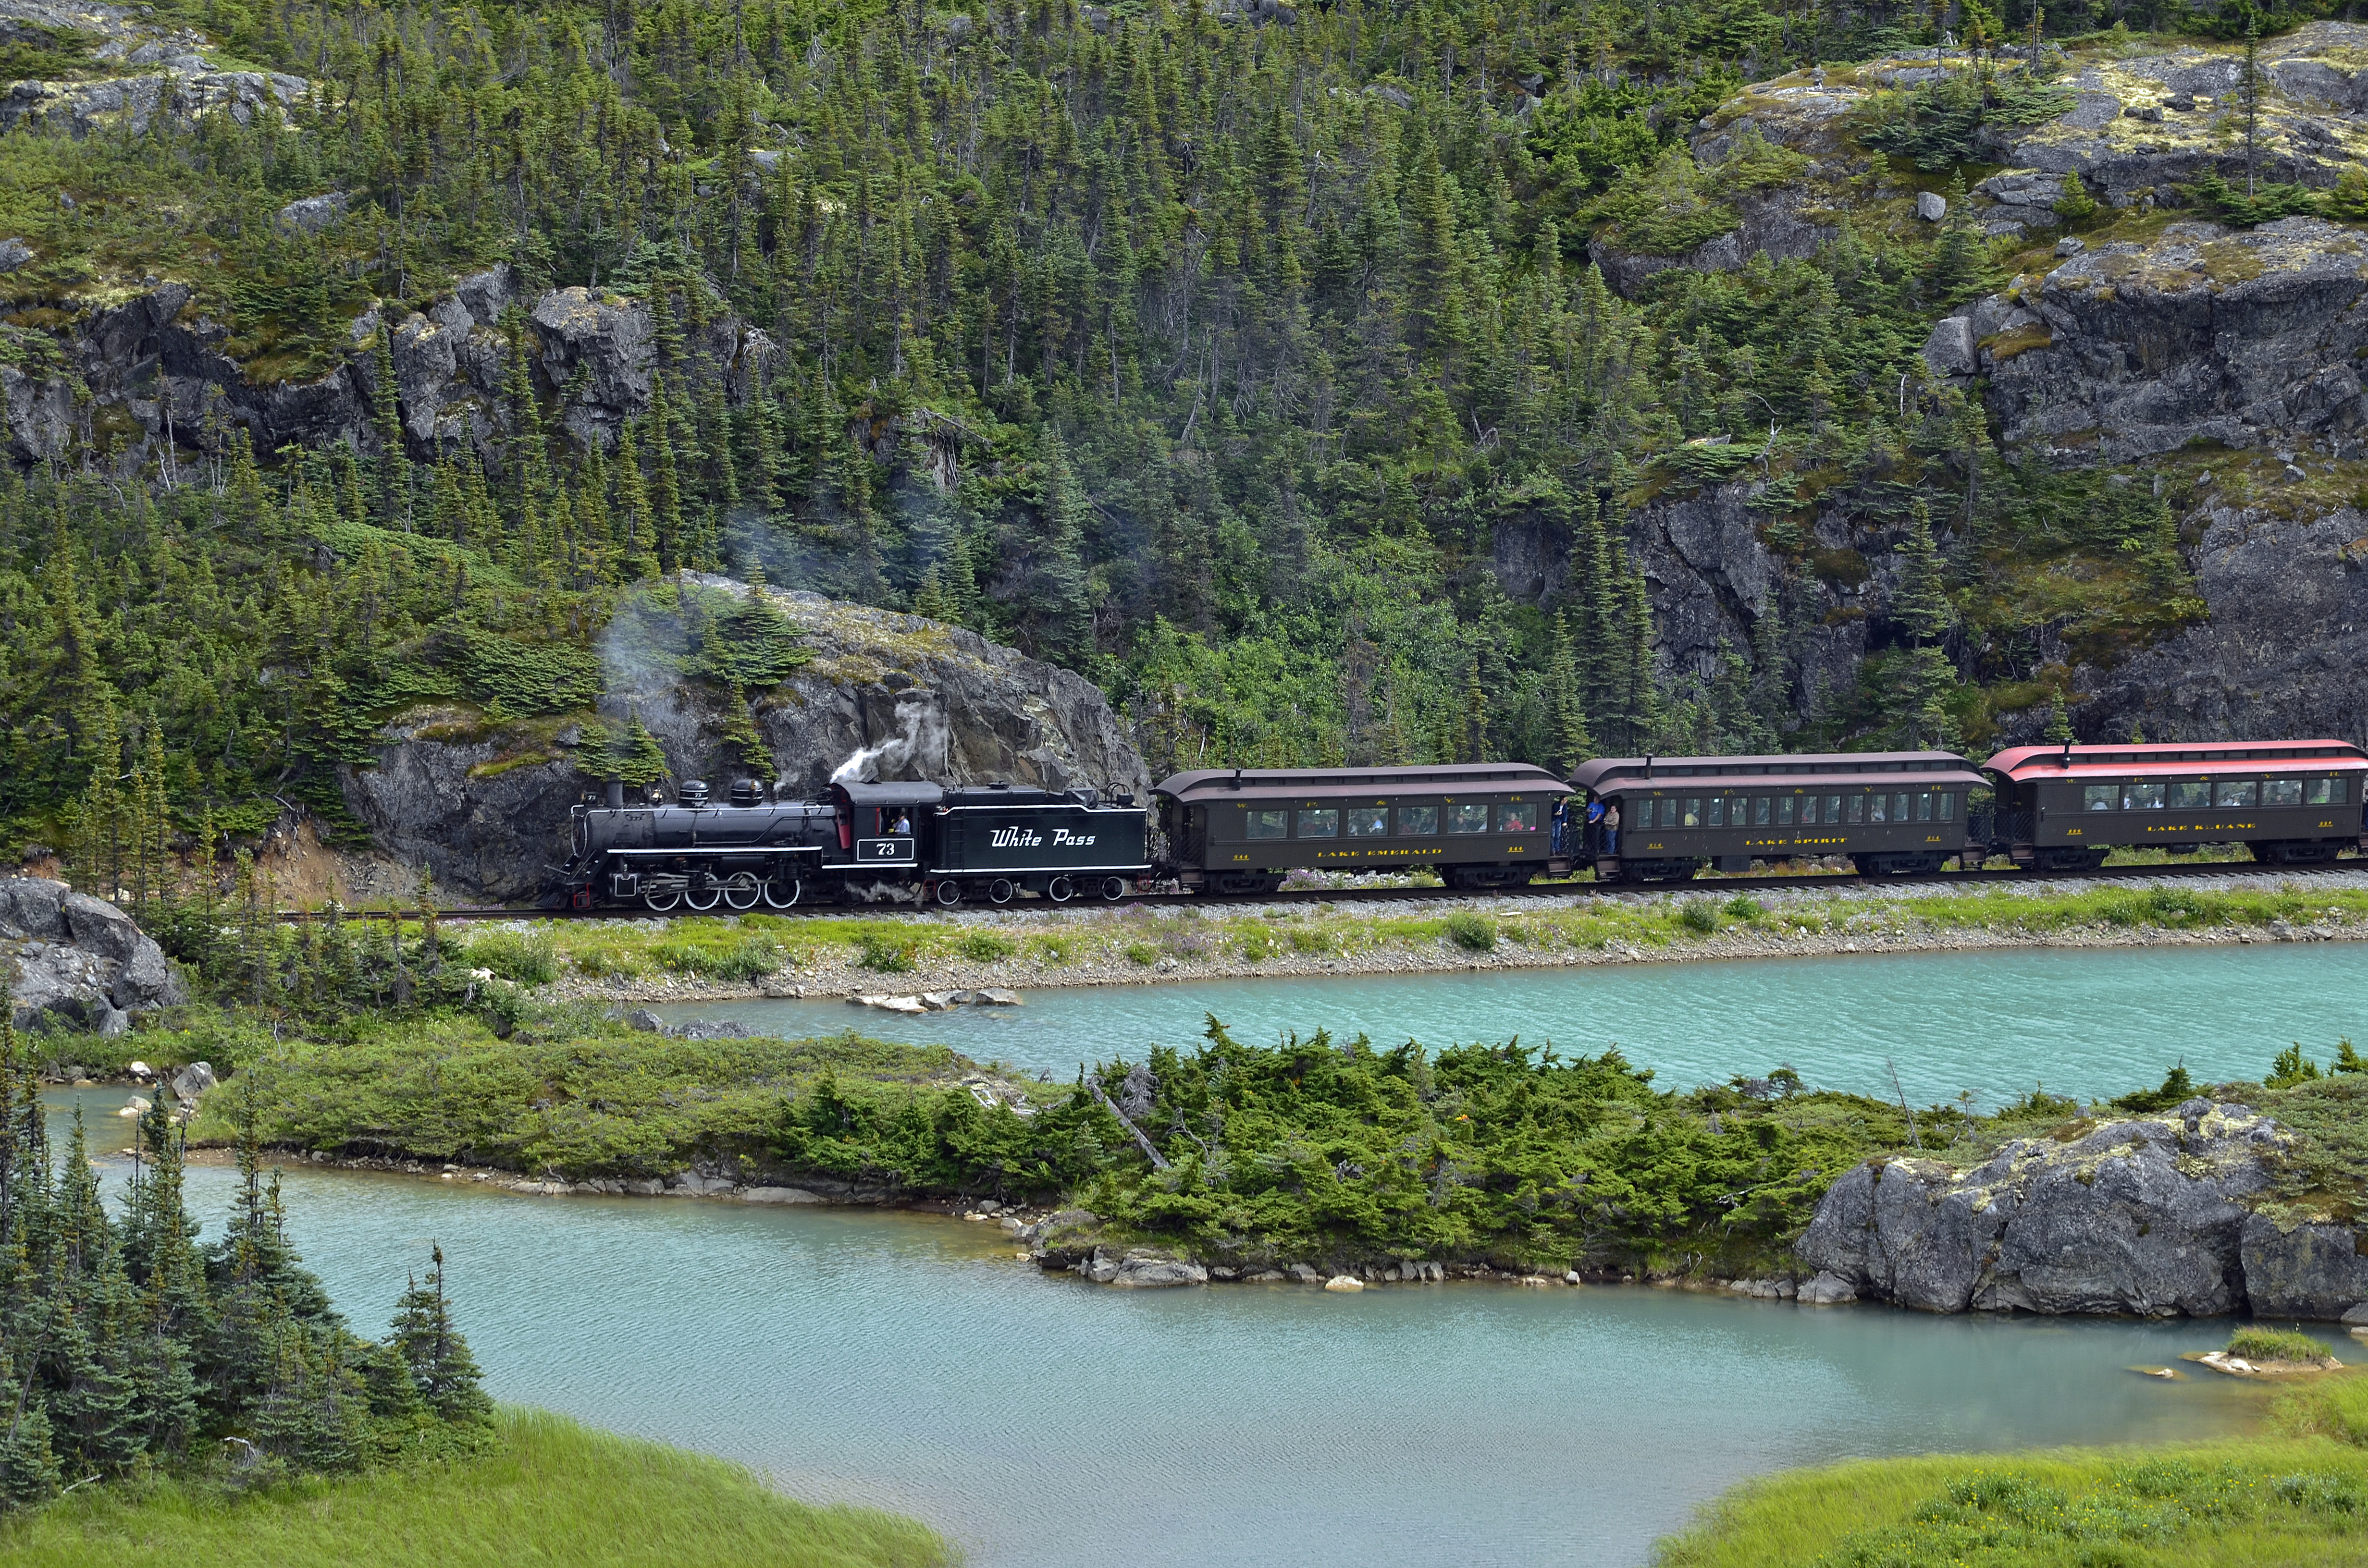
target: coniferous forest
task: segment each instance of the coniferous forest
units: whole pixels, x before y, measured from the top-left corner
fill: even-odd
[[[401,1296],[389,1334],[377,1343],[356,1336],[290,1245],[277,1177],[265,1178],[252,1136],[240,1141],[238,1192],[221,1239],[204,1248],[185,1205],[182,1128],[165,1095],[141,1118],[136,1162],[120,1213],[109,1213],[78,1116],[63,1159],[54,1159],[33,1055],[0,1019],[0,1369],[10,1400],[0,1438],[0,1513],[94,1481],[192,1472],[245,1488],[299,1473],[350,1471],[402,1457],[469,1452],[486,1444],[492,1407],[445,1294],[442,1256]]]
[[[1091,676],[1133,720],[1153,767],[1508,757],[1569,763],[1586,752],[1978,743],[2064,693],[2028,649],[2042,621],[2084,648],[2137,640],[2201,614],[2170,514],[2157,497],[2012,461],[1993,449],[1978,404],[1927,376],[1918,350],[1937,313],[1992,285],[1990,255],[1965,222],[1839,235],[1811,257],[1662,275],[1624,299],[1588,261],[1591,240],[1668,254],[1733,224],[1736,202],[1797,172],[1801,155],[1747,135],[1705,162],[1684,136],[1748,80],[1931,42],[1943,24],[1994,40],[2180,20],[2137,6],[1788,6],[1765,0],[1274,4],[979,0],[964,8],[789,0],[305,6],[261,0],[167,0],[155,17],[204,34],[222,60],[302,78],[286,114],[215,112],[0,133],[0,234],[21,235],[34,258],[1,278],[0,387],[22,403],[72,381],[76,313],[172,278],[251,381],[290,399],[351,357],[370,401],[360,426],[263,450],[216,398],[162,443],[102,418],[59,449],[0,465],[0,817],[16,846],[60,843],[136,789],[181,830],[251,834],[292,805],[351,830],[335,780],[387,718],[425,701],[471,701],[494,723],[557,729],[603,695],[595,640],[627,598],[670,627],[683,674],[746,697],[795,659],[779,628],[678,577],[685,568],[751,574],[956,621]],[[403,426],[390,326],[500,263],[524,300],[571,286],[646,305],[655,344],[651,394],[610,438],[570,421],[585,387],[544,384],[519,303],[505,308],[503,394],[472,414],[484,438],[424,438]],[[1756,607],[1748,633],[1680,665],[1657,650],[1650,585],[1623,541],[1635,506],[1754,466],[1768,479],[1753,524],[1789,574]],[[1820,551],[1793,508],[1839,491],[1896,529],[1905,568],[1857,689],[1815,686],[1798,664],[1815,581],[1866,568]],[[1491,563],[1497,531],[1518,524],[1567,540],[1567,579],[1542,596],[1508,597]],[[72,83],[116,71],[84,34],[16,27],[9,71]],[[591,773],[649,771],[648,742],[617,723],[589,733]],[[2106,563],[2038,597],[1999,585],[2030,561]],[[702,347],[728,321],[769,345],[725,368]],[[347,199],[333,222],[294,226],[281,210],[328,190]]]

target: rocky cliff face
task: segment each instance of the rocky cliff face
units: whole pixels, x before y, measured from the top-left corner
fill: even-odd
[[[2163,1116],[2113,1120],[2068,1142],[2015,1141],[1976,1169],[1961,1173],[1935,1160],[1897,1159],[1859,1165],[1830,1187],[1796,1249],[1807,1267],[1839,1278],[1863,1297],[1929,1312],[2000,1311],[2208,1316],[2248,1310],[2261,1315],[2337,1319],[2368,1302],[2368,1264],[2350,1226],[2280,1224],[2252,1208],[2269,1184],[2265,1165],[2289,1136],[2248,1107],[2197,1098]]]
[[[836,768],[860,756],[864,777],[965,783],[994,781],[1148,793],[1148,770],[1099,688],[1082,677],[943,623],[796,592],[764,589],[802,633],[812,660],[770,691],[750,694],[753,718],[775,761],[773,782],[797,797],[821,792]],[[420,710],[381,734],[376,766],[346,770],[344,798],[381,847],[410,864],[426,865],[448,892],[498,901],[530,897],[563,854],[568,810],[595,782],[575,767],[575,731],[493,726],[464,710]],[[614,637],[606,645],[609,719],[637,712],[665,749],[672,777],[722,782],[749,773],[724,738],[727,694],[638,658]],[[691,576],[690,582],[740,596],[756,590],[731,578]]]

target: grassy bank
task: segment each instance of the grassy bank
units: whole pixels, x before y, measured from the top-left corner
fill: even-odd
[[[20,1568],[120,1568],[128,1564],[206,1564],[210,1568],[313,1568],[317,1564],[509,1568],[525,1563],[567,1568],[647,1563],[795,1563],[801,1568],[921,1568],[954,1561],[947,1545],[916,1522],[867,1510],[806,1506],[774,1494],[744,1469],[719,1460],[599,1432],[552,1415],[506,1409],[497,1417],[500,1444],[485,1456],[232,1494],[162,1483],[73,1494],[50,1506],[0,1522],[0,1553]]]
[[[2019,1454],[1868,1460],[1782,1474],[1747,1483],[1708,1509],[1696,1528],[1660,1545],[1659,1568],[1756,1568],[1776,1562],[1838,1568],[2293,1568],[2357,1564],[2368,1554],[2368,1375],[2346,1374],[2279,1396],[2262,1436],[2159,1449],[2055,1450]]]
[[[1722,894],[1712,882],[1656,893],[1559,900],[1454,900],[1416,907],[1344,903],[1019,912],[787,917],[759,915],[599,922],[516,922],[465,937],[469,963],[529,987],[622,998],[808,985],[829,993],[1002,983],[1044,985],[1328,970],[1459,968],[1481,960],[1512,964],[1584,963],[1636,955],[1670,958],[1827,951],[1955,943],[2239,939],[2290,928],[2344,937],[2368,934],[2368,887],[2267,879],[2227,889],[2174,886],[1821,888]]]

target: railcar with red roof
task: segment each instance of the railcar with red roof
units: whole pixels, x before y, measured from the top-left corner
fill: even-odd
[[[2187,852],[2207,843],[2245,843],[2264,864],[2303,865],[2330,863],[2345,846],[2368,847],[2362,830],[2362,781],[2368,778],[2368,751],[2335,739],[2014,747],[1995,754],[1984,767],[1994,781],[1996,837],[2016,863],[2043,870],[2094,869],[2114,846],[2155,846]]]

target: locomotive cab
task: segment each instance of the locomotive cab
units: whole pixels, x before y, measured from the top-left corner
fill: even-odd
[[[905,782],[889,783],[834,782],[830,787],[830,800],[835,814],[837,849],[850,866],[908,869],[918,867],[924,832],[945,793],[935,784]]]

